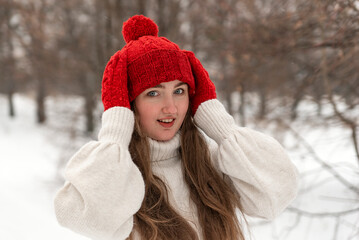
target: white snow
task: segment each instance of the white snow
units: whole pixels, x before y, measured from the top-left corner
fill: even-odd
[[[5,240],[12,240],[69,239],[78,240],[87,239],[68,230],[59,226],[54,215],[53,204],[53,197],[58,186],[56,183],[57,167],[61,148],[58,148],[52,144],[49,127],[36,124],[35,111],[34,103],[27,97],[16,95],[15,102],[17,117],[11,120],[7,113],[7,102],[4,96],[0,94],[0,189],[1,193],[0,200],[0,239]]]
[[[82,112],[82,100],[78,98],[52,97],[47,99],[46,104],[48,108],[48,120],[45,126],[36,123],[35,110],[35,104],[31,97],[20,95],[15,95],[16,118],[10,118],[7,114],[7,101],[5,95],[0,95],[0,240],[23,240],[60,239],[75,240],[88,239],[58,225],[53,208],[53,198],[56,191],[63,183],[62,173],[64,165],[75,151],[86,142],[96,137],[96,133],[90,136],[82,133],[84,126],[84,118]],[[348,183],[358,187],[359,179],[358,165],[350,138],[350,131],[337,124],[331,124],[329,128],[323,124],[313,124],[304,119],[313,117],[313,104],[309,101],[299,107],[303,114],[300,119],[291,124],[292,129],[299,133],[303,139],[298,141],[293,132],[287,132],[277,136],[278,130],[269,124],[254,126],[279,139],[288,150],[289,155],[301,173],[300,193],[290,207],[312,213],[332,213],[359,208],[358,196],[335,178],[318,162],[302,140],[312,146],[317,158],[331,165]],[[330,217],[309,217],[305,215],[300,215],[289,209],[272,222],[268,222],[258,219],[248,218],[254,240],[294,240],[359,239],[359,212],[348,214],[340,218]],[[96,113],[96,117],[99,124],[100,113]],[[336,232],[337,223],[339,227]]]

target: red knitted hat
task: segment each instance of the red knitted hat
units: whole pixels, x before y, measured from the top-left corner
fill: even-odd
[[[127,78],[129,101],[131,102],[141,93],[145,90],[161,83],[175,80],[179,80],[188,84],[189,88],[189,95],[193,96],[195,89],[195,84],[194,77],[192,73],[191,66],[186,54],[174,43],[163,37],[158,37],[158,27],[154,21],[147,17],[141,15],[137,15],[128,19],[123,25],[122,33],[126,43],[124,47],[113,55],[106,67],[103,78],[107,81],[121,81],[121,79]],[[106,97],[106,94],[111,94],[103,79],[102,90],[102,98],[105,109],[113,106],[111,99],[116,96]]]

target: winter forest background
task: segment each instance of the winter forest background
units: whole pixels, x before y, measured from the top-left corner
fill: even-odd
[[[71,156],[86,142],[97,137],[103,110],[100,94],[102,73],[111,55],[124,46],[121,30],[123,22],[135,14],[143,14],[155,20],[159,27],[159,34],[178,44],[183,49],[194,51],[207,70],[216,86],[219,97],[239,125],[251,127],[271,135],[283,144],[301,173],[299,196],[284,213],[273,222],[248,218],[254,240],[352,240],[359,239],[359,6],[358,0],[252,0],[101,0],[0,0],[0,231],[0,240],[81,239],[85,238],[59,226],[56,221],[51,201],[56,191],[64,183],[63,174],[64,166]]]

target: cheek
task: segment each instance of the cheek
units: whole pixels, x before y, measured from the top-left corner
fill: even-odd
[[[184,105],[181,110],[181,113],[185,115],[187,113],[189,105],[188,107],[188,105]]]
[[[146,105],[142,105],[141,107],[137,109],[137,111],[140,121],[141,125],[146,124],[148,121],[149,120],[153,118],[153,110],[148,106],[147,108]]]
[[[183,116],[184,119],[184,114],[185,116],[187,112],[189,107],[189,102],[188,97],[185,101],[181,102],[182,103],[178,105],[178,109],[179,113]]]
[[[150,109],[145,102],[141,101],[136,101],[135,103],[136,107],[136,111],[138,116],[138,121],[139,119],[140,126],[143,131],[146,131],[147,125],[149,121],[147,120],[151,119],[151,111],[148,110]]]

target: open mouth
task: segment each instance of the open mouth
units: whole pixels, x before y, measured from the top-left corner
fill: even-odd
[[[159,122],[170,123],[174,121],[174,119],[165,119],[161,120],[158,120]]]
[[[173,118],[171,119],[165,119],[157,120],[161,126],[166,127],[164,128],[168,128],[172,127],[175,121],[175,119]]]

